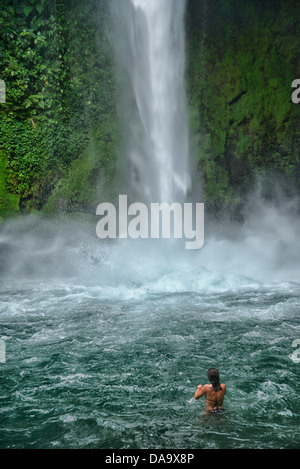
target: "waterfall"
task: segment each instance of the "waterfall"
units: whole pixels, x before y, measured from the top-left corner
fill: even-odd
[[[119,71],[122,82],[124,121],[126,132],[126,148],[128,167],[129,191],[134,199],[149,202],[183,202],[190,187],[189,149],[187,116],[185,107],[184,84],[185,42],[184,26],[185,0],[114,0],[114,16],[117,8],[118,24],[116,47]]]

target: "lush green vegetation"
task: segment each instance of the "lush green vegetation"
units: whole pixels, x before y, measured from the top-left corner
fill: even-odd
[[[7,103],[0,105],[0,217],[41,210],[48,215],[59,212],[94,212],[96,204],[113,194],[118,131],[116,105],[117,88],[114,77],[113,52],[105,30],[109,27],[109,0],[1,0],[0,13],[0,79],[5,79],[7,90]],[[241,201],[244,193],[251,189],[256,173],[271,170],[292,179],[300,188],[300,106],[291,102],[291,82],[300,76],[300,12],[296,0],[236,2],[232,0],[188,0],[187,17],[187,57],[186,80],[194,156],[198,170],[197,174],[203,184],[206,202],[218,207],[225,202],[234,205]]]
[[[48,213],[52,210],[86,209],[91,200],[92,183],[105,176],[109,179],[114,168],[113,134],[115,130],[115,89],[112,67],[112,56],[105,32],[105,20],[107,16],[107,2],[87,1],[26,0],[22,2],[3,0],[1,4],[0,27],[0,43],[1,65],[0,78],[5,80],[7,91],[7,103],[1,105],[0,122],[1,127],[0,144],[1,151],[0,158],[1,169],[0,190],[1,197],[0,216],[20,211],[24,213],[45,208]],[[99,140],[99,146],[95,149],[91,143]],[[83,164],[83,151],[88,165]],[[88,153],[93,148],[93,159]],[[54,195],[50,202],[49,197],[54,190]],[[82,177],[77,174],[82,169]],[[98,151],[99,159],[94,156]]]
[[[218,205],[225,201],[230,203],[239,202],[244,194],[251,189],[257,172],[270,172],[274,175],[293,177],[293,181],[299,188],[300,182],[300,108],[291,101],[292,90],[291,85],[294,78],[300,76],[300,11],[296,1],[291,0],[279,1],[262,1],[240,2],[212,0],[208,2],[199,2],[193,0],[189,1],[188,31],[188,56],[187,79],[189,100],[191,111],[192,130],[195,142],[194,151],[203,182],[207,202]]]

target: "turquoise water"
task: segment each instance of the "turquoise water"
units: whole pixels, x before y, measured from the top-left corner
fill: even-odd
[[[97,256],[80,246],[81,258],[67,236],[44,241],[34,222],[21,236],[17,228],[2,232],[2,272],[0,292],[0,337],[6,341],[6,363],[0,365],[1,386],[0,401],[0,448],[93,448],[118,449],[147,448],[154,449],[243,448],[298,448],[300,440],[299,376],[300,364],[292,361],[292,341],[299,338],[300,286],[293,267],[290,277],[281,268],[281,279],[265,271],[254,278],[254,267],[265,261],[261,252],[267,252],[266,246],[247,268],[248,277],[242,269],[245,251],[251,259],[249,243],[243,242],[244,250],[224,268],[224,263],[233,244],[215,242],[200,253],[179,253],[171,258],[144,251],[125,249],[126,245],[100,250]],[[211,366],[217,367],[228,390],[224,404],[226,411],[221,415],[203,416],[204,401],[192,399],[196,386],[207,382],[206,371]],[[65,275],[56,276],[60,262]],[[20,243],[19,251],[14,243],[17,238]]]

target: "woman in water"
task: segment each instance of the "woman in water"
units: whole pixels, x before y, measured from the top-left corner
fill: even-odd
[[[207,373],[207,376],[211,384],[199,385],[198,386],[193,398],[198,399],[204,395],[205,395],[206,399],[206,413],[218,413],[224,410],[223,406],[223,402],[226,391],[226,385],[220,383],[220,379],[218,370],[214,368],[210,368]]]

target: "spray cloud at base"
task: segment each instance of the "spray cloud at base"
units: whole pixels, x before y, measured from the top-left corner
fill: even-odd
[[[281,283],[297,282],[300,267],[298,205],[298,198],[284,200],[280,203],[267,202],[255,194],[252,198],[244,222],[218,221],[207,220],[204,247],[198,251],[184,250],[182,239],[133,239],[99,240],[96,235],[94,222],[87,223],[46,220],[39,217],[28,217],[7,222],[2,226],[0,238],[1,276],[2,280],[53,280],[98,286],[100,295],[122,296],[127,294],[132,297],[157,292],[186,292],[223,291]]]

